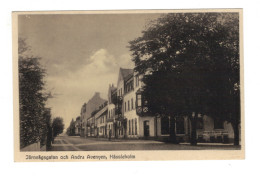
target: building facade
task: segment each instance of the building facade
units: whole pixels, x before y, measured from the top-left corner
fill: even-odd
[[[81,125],[80,116],[76,118],[75,125],[75,135],[80,135]]]
[[[106,133],[108,138],[110,133],[110,137],[115,137],[115,119],[116,107],[115,105],[117,101],[117,88],[112,84],[113,85],[109,85],[108,94],[108,105],[107,113],[106,128],[107,132]]]
[[[95,137],[120,138],[137,139],[141,138],[146,139],[158,139],[168,141],[170,134],[170,117],[154,116],[149,113],[148,103],[143,96],[143,89],[142,75],[138,75],[133,69],[128,69],[120,68],[118,76],[117,87],[109,84],[107,101],[100,98],[99,93],[97,93],[86,103],[82,106],[80,119],[81,125],[80,131],[82,136]],[[214,120],[215,119],[205,115],[199,115],[197,122],[197,138],[198,142],[220,142],[225,143],[232,142],[234,137],[233,129],[230,123]],[[191,120],[187,117],[175,117],[175,131],[178,142],[189,142],[191,134]]]
[[[99,92],[96,92],[92,98],[86,103],[85,103],[82,105],[80,118],[81,124],[81,137],[86,137],[89,133],[90,135],[90,129],[88,125],[90,124],[90,120],[91,121],[95,122],[95,119],[92,118],[92,112],[96,110],[100,107],[100,105],[104,104],[106,101],[106,100],[101,98]]]

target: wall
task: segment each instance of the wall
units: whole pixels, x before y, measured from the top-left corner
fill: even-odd
[[[139,117],[140,116],[136,115],[136,113],[135,109],[133,110],[127,112],[126,111],[124,115],[127,119],[127,134],[128,138],[138,138],[138,137],[140,133],[139,121]],[[133,128],[135,131],[135,119],[137,119],[137,135],[135,135],[135,132],[133,136],[132,133],[129,135],[129,120],[132,121],[133,119],[134,123],[133,121],[134,126]],[[132,123],[130,127],[132,128]]]
[[[113,122],[109,121],[111,122],[106,122],[107,128],[107,135],[109,135],[109,125],[112,131],[112,137],[114,137],[114,135]],[[115,107],[115,105],[113,104],[108,104],[108,105],[107,119],[109,119],[109,113],[108,115],[109,111],[112,111]],[[110,115],[110,119],[114,119],[114,113],[112,113],[112,118]]]
[[[211,136],[214,136],[216,138],[219,136],[227,135],[230,143],[231,141],[232,143],[234,136],[234,132],[231,124],[226,121],[225,121],[223,125],[223,129],[214,129],[214,119],[211,117],[204,115],[203,118],[203,129],[197,129],[197,136],[202,136],[204,140],[204,141],[208,142],[212,141],[210,139]]]
[[[144,121],[149,121],[149,137],[155,137],[155,117],[147,116],[143,117],[140,117],[139,120],[139,137],[144,137]]]

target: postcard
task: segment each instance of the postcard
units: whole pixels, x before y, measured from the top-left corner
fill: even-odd
[[[216,160],[245,159],[243,52],[243,9],[191,9],[189,10],[128,10],[106,11],[43,11],[13,12],[13,58],[14,112],[14,161],[19,162],[120,161],[175,160]]]

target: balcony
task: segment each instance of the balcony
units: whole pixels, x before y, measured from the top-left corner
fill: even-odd
[[[150,114],[148,106],[148,102],[144,96],[142,91],[140,88],[136,93],[136,101],[137,99],[136,107],[136,111],[137,115],[141,116],[145,116]]]
[[[116,116],[121,115],[122,115],[122,108],[120,107],[116,107],[115,110],[115,114]]]
[[[149,110],[147,106],[138,106],[136,109],[136,111],[137,115],[141,116],[145,116],[149,115]]]
[[[118,103],[119,105],[122,104],[123,98],[122,96],[112,96],[111,100],[113,104],[117,105]]]

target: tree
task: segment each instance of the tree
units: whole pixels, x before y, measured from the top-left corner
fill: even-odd
[[[46,149],[49,150],[51,147],[51,143],[53,138],[52,133],[51,115],[51,110],[50,108],[46,108],[44,112],[43,116],[46,122],[46,125],[43,129],[43,131],[42,136],[43,134],[42,141],[43,139],[46,145]]]
[[[173,141],[176,141],[174,131],[174,120],[180,116],[187,115],[191,121],[192,126],[191,139],[191,144],[196,145],[196,125],[198,114],[209,114],[216,118],[221,118],[235,124],[240,123],[240,103],[239,99],[240,95],[239,68],[239,39],[238,14],[234,13],[175,13],[165,15],[149,24],[147,28],[142,32],[142,36],[130,42],[130,47],[135,65],[135,71],[143,75],[144,89],[144,93],[148,101],[152,113],[171,117],[171,136]],[[227,102],[227,107],[222,106],[220,102]],[[218,104],[211,103],[217,100]],[[219,95],[222,95],[220,100]],[[215,113],[216,111],[222,114]]]
[[[239,48],[239,20],[238,15],[229,14],[222,18],[221,25],[226,27],[222,30],[226,35],[223,36],[222,40],[218,46],[214,46],[215,48],[215,52],[211,52],[211,57],[214,62],[214,67],[212,67],[212,75],[209,74],[208,79],[210,87],[209,87],[211,94],[210,101],[208,101],[208,113],[212,116],[216,118],[220,118],[227,121],[231,123],[234,131],[234,145],[239,145],[239,126],[241,121],[240,94],[240,71]],[[212,81],[214,77],[215,81]]]
[[[66,134],[69,136],[74,136],[75,134],[75,122],[73,118],[70,123],[70,125],[67,129]]]
[[[25,39],[19,38],[18,49],[19,58],[18,62],[19,72],[19,95],[20,129],[20,148],[22,148],[36,142],[41,141],[42,144],[44,140],[41,138],[44,138],[46,133],[46,120],[49,120],[44,116],[45,108],[45,103],[48,97],[44,91],[44,83],[43,79],[45,75],[45,71],[42,67],[39,61],[40,57],[28,56],[29,47],[26,44]]]
[[[54,118],[52,123],[53,137],[55,137],[60,134],[63,133],[64,127],[63,118],[59,117],[55,117],[57,118]]]

